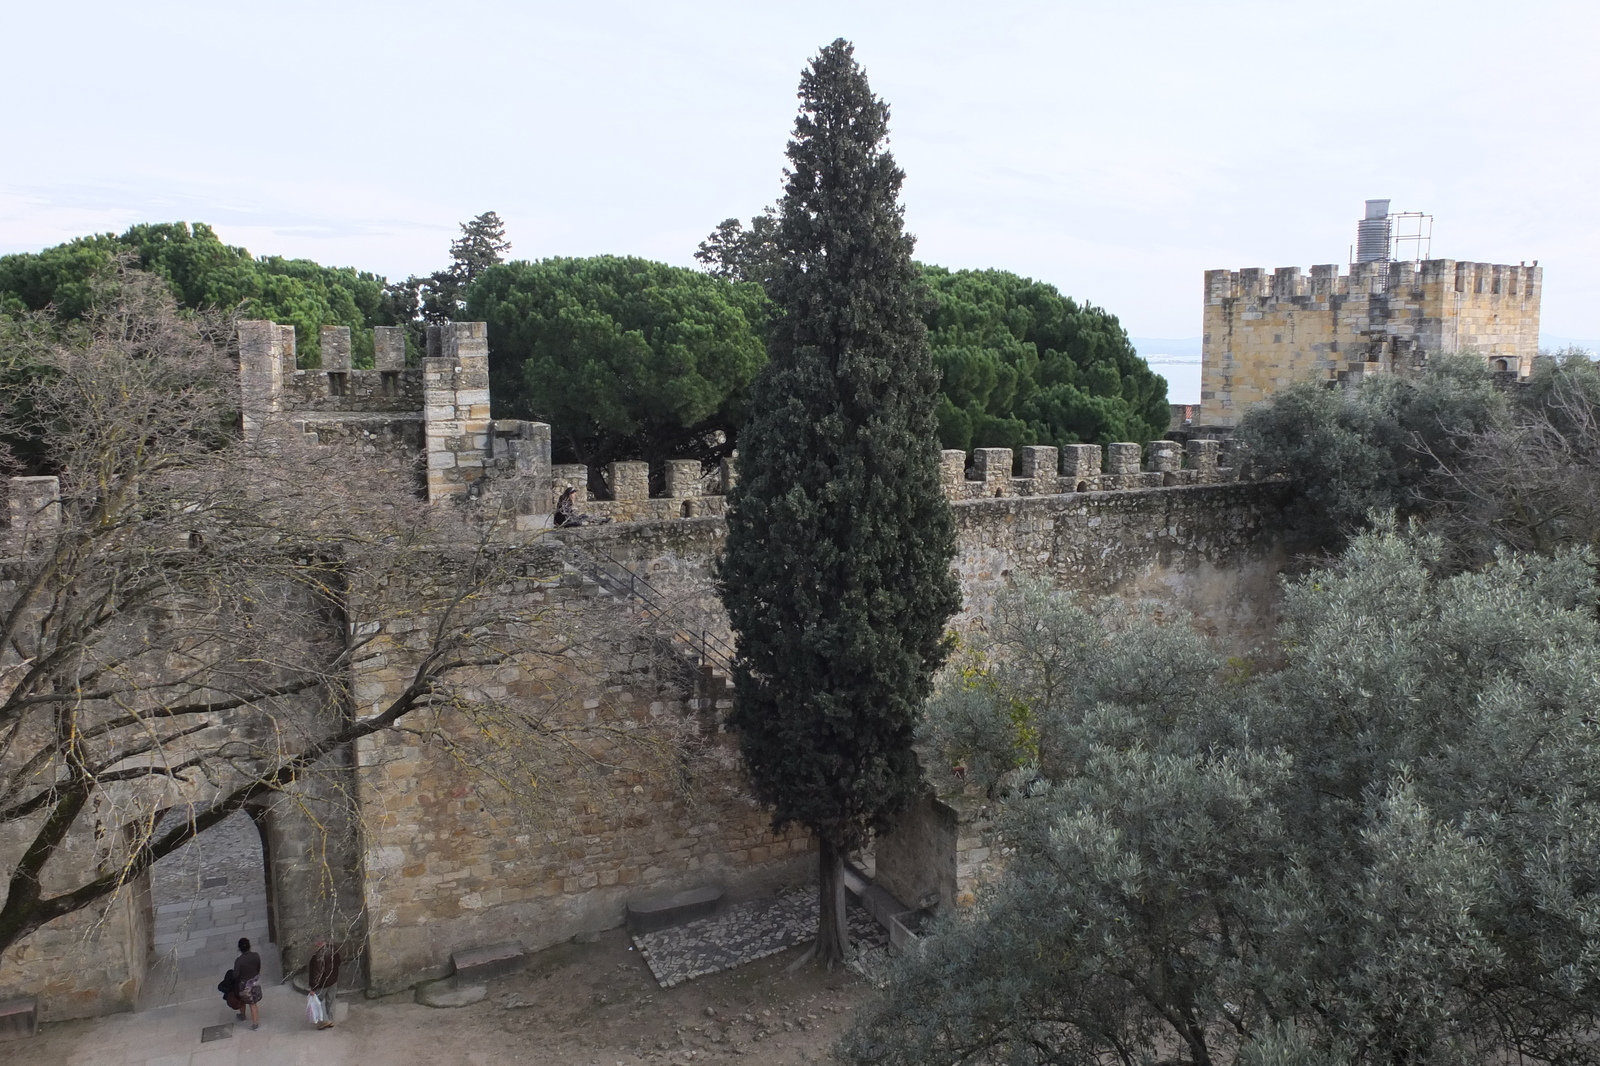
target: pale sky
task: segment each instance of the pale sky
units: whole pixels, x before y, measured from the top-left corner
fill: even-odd
[[[800,69],[822,44],[844,35],[892,112],[892,148],[907,174],[904,197],[919,259],[952,267],[999,267],[1038,278],[1114,311],[1137,337],[1199,335],[1203,269],[1346,263],[1364,198],[1435,215],[1433,256],[1545,266],[1544,333],[1600,339],[1600,6],[1541,2],[1133,3],[519,2],[91,3],[0,0],[0,96],[7,104],[0,144],[0,252],[25,251],[141,221],[210,221],[228,243],[401,277],[442,267],[458,222],[492,208],[506,220],[515,258],[618,253],[691,265],[694,246],[723,217],[749,216],[777,197]]]

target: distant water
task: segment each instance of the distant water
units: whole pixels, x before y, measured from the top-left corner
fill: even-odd
[[[1201,358],[1197,356],[1172,355],[1156,353],[1148,354],[1141,353],[1153,371],[1166,379],[1168,386],[1168,402],[1174,404],[1196,404],[1200,403],[1201,381]]]
[[[1133,347],[1141,355],[1151,359],[1151,353],[1165,353],[1172,356],[1199,358],[1202,353],[1203,338],[1199,336],[1183,338],[1160,338],[1130,337]]]
[[[1580,348],[1588,351],[1593,355],[1600,354],[1600,339],[1586,338],[1577,338],[1541,333],[1539,345],[1540,349],[1555,352],[1570,348]]]
[[[1168,384],[1168,402],[1175,404],[1196,404],[1200,403],[1202,338],[1150,338],[1132,337],[1130,339],[1139,355],[1143,357],[1155,372],[1163,376]]]

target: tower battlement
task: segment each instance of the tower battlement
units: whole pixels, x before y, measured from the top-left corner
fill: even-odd
[[[1484,295],[1509,295],[1537,299],[1542,285],[1542,268],[1536,265],[1510,265],[1437,259],[1418,262],[1372,262],[1351,264],[1348,273],[1342,275],[1337,264],[1313,265],[1307,275],[1299,267],[1225,269],[1205,271],[1205,288],[1207,304],[1226,299],[1241,299],[1270,301],[1306,297],[1390,295],[1408,289],[1425,291],[1437,285],[1459,294]]]
[[[1197,424],[1207,427],[1235,427],[1244,410],[1296,382],[1345,380],[1376,372],[1411,370],[1433,353],[1477,352],[1492,369],[1528,376],[1538,346],[1542,267],[1431,259],[1418,262],[1357,262],[1343,275],[1337,265],[1316,265],[1306,274],[1297,267],[1205,271],[1201,406]]]
[[[554,504],[550,497],[550,427],[545,423],[490,419],[487,325],[481,322],[456,322],[428,327],[426,353],[419,366],[407,367],[402,327],[374,328],[375,367],[369,371],[351,368],[351,330],[340,325],[321,328],[322,366],[315,370],[296,370],[294,327],[263,321],[245,321],[239,327],[241,408],[244,433],[300,432],[324,442],[353,441],[368,449],[421,453],[429,500],[490,494],[510,497],[524,526],[547,525]]]

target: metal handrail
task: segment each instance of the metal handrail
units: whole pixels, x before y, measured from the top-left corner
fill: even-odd
[[[663,593],[648,580],[606,552],[600,551],[598,560],[592,557],[580,563],[580,572],[587,567],[597,585],[617,594],[625,593],[640,604],[652,619],[669,624],[673,638],[687,645],[697,656],[701,665],[715,667],[731,678],[736,651],[724,638],[702,628],[698,632],[686,629],[677,623]]]

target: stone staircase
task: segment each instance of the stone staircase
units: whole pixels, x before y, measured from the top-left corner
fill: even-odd
[[[704,628],[685,623],[666,594],[641,575],[603,550],[564,541],[569,553],[569,565],[585,585],[613,599],[634,606],[651,622],[658,633],[697,671],[698,709],[726,708],[731,700],[733,689],[732,676],[735,651],[730,641]]]
[[[237,939],[247,936],[263,959],[263,982],[279,977],[277,948],[269,942],[265,876],[259,836],[247,813],[238,812],[162,861],[152,871],[153,946],[151,968],[139,996],[140,1010],[219,996],[214,988],[237,955]]]

